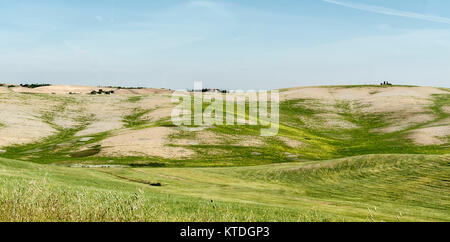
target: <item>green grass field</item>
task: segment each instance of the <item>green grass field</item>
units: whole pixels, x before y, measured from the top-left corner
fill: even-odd
[[[183,159],[142,156],[97,156],[103,148],[99,142],[115,134],[111,131],[77,137],[77,132],[83,130],[96,119],[81,110],[76,118],[77,125],[70,128],[59,126],[55,121],[55,115],[64,111],[66,104],[77,102],[82,106],[83,102],[72,97],[41,94],[15,94],[14,98],[51,100],[60,104],[42,114],[41,118],[58,132],[32,143],[6,147],[0,155],[0,221],[315,221],[450,221],[450,140],[447,136],[441,144],[417,145],[409,137],[410,132],[442,123],[450,118],[444,107],[450,106],[450,93],[430,96],[431,103],[422,113],[431,115],[434,119],[421,121],[392,132],[377,132],[406,118],[390,113],[369,113],[362,110],[366,107],[361,103],[341,100],[329,106],[312,99],[294,99],[280,103],[280,131],[278,137],[259,138],[260,126],[214,126],[207,129],[211,133],[233,138],[225,139],[220,144],[202,143],[197,145],[173,144],[169,146],[192,150],[196,155]],[[173,127],[168,119],[149,121],[141,118],[153,110],[133,106],[123,117],[123,130],[136,130],[154,127]],[[344,128],[322,125],[315,127],[307,125],[305,119],[324,124],[320,115],[332,113],[353,126]],[[173,142],[179,139],[196,140],[195,132],[180,132],[169,137]],[[261,145],[235,145],[238,140],[259,139]],[[125,102],[138,105],[146,97],[141,95],[128,98]],[[293,147],[279,139],[284,138],[301,143],[300,147]],[[91,168],[74,168],[70,166],[82,164]],[[89,141],[79,142],[88,137]],[[100,168],[105,164],[111,167]]]
[[[279,164],[249,167],[221,168],[153,168],[79,169],[35,164],[13,160],[0,159],[0,172],[2,187],[0,194],[0,218],[4,221],[448,221],[450,217],[450,197],[449,191],[450,155],[368,155],[327,161]],[[159,182],[163,186],[150,186]]]

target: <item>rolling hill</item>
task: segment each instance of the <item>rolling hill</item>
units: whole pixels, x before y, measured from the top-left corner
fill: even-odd
[[[450,221],[450,92],[444,88],[393,86],[346,86],[293,88],[280,90],[280,135],[273,137],[260,137],[259,126],[206,126],[193,132],[174,126],[169,119],[175,104],[171,102],[171,91],[154,89],[102,88],[107,91],[114,91],[113,95],[90,95],[97,87],[49,86],[30,88],[2,85],[0,89],[0,206],[0,221]]]

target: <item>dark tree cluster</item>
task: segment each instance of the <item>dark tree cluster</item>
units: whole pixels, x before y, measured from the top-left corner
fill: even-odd
[[[128,87],[114,86],[106,86],[106,88],[110,88],[121,89],[146,89],[143,87]]]
[[[48,86],[52,86],[49,84],[20,84],[21,87],[34,89],[35,88]]]
[[[207,88],[205,88],[201,90],[194,90],[192,89],[187,91],[191,92],[195,92],[210,93],[221,93],[225,94],[229,92],[227,90],[215,89]]]
[[[392,84],[386,81],[385,81],[381,83],[381,86],[392,86]]]
[[[100,95],[102,94],[111,95],[109,94],[113,94],[116,92],[114,91],[105,91],[102,89],[97,90],[99,91],[94,90],[90,92],[92,93],[89,94],[93,95],[100,94]]]

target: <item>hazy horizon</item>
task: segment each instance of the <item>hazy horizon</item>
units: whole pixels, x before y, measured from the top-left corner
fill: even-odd
[[[202,0],[192,1],[150,1],[138,0],[122,1],[106,0],[88,1],[56,0],[22,0],[14,1],[0,0],[0,82],[15,83],[39,83],[104,86],[138,86],[175,89],[192,88],[195,81],[203,81],[205,87],[228,89],[274,89],[299,86],[377,84],[382,81],[389,81],[395,84],[444,87],[450,87],[450,2],[431,0],[390,1],[384,0],[335,0],[225,1]]]

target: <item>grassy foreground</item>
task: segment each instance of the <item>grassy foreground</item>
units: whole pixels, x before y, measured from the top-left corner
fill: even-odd
[[[450,197],[449,190],[450,155],[368,155],[320,162],[280,164],[252,167],[218,168],[145,168],[115,169],[79,169],[35,164],[14,160],[0,159],[0,221],[7,221],[450,221]],[[160,187],[148,185],[156,182],[161,183]]]

